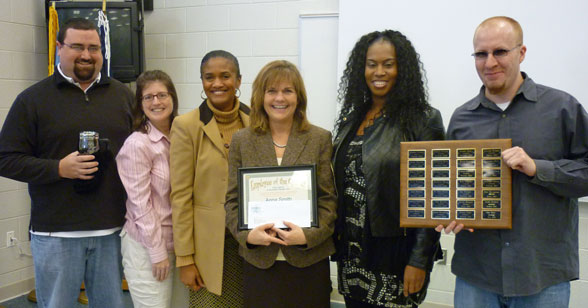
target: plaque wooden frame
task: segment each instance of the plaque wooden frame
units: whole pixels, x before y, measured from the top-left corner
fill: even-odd
[[[400,168],[400,227],[435,227],[441,224],[446,225],[454,220],[468,228],[491,229],[512,229],[512,170],[501,160],[500,152],[513,146],[511,139],[489,139],[483,140],[422,141],[414,142],[401,142]]]

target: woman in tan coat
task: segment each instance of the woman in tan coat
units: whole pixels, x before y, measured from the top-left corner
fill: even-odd
[[[201,64],[201,77],[206,98],[199,108],[175,118],[171,131],[170,164],[172,213],[176,266],[180,268],[180,279],[190,290],[190,307],[241,307],[243,295],[242,290],[242,259],[237,255],[238,244],[225,229],[225,213],[224,206],[228,175],[227,163],[229,147],[233,133],[242,128],[249,126],[249,107],[239,102],[241,77],[237,60],[232,54],[218,49],[205,55]]]

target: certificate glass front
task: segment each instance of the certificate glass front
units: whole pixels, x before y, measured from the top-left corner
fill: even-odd
[[[251,229],[263,224],[272,223],[279,228],[286,228],[283,222],[287,221],[302,227],[313,227],[318,226],[317,204],[316,197],[316,165],[304,165],[303,166],[269,167],[240,168],[238,173],[239,179],[239,230]]]

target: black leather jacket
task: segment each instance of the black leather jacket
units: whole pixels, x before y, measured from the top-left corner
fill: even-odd
[[[443,122],[439,111],[432,107],[426,121],[416,127],[409,136],[402,136],[402,132],[394,124],[394,120],[384,115],[376,120],[372,126],[367,128],[362,150],[363,172],[366,180],[367,210],[370,232],[372,237],[395,237],[406,236],[410,238],[407,256],[407,264],[423,269],[432,269],[432,262],[440,251],[438,243],[440,234],[433,229],[405,229],[399,227],[399,203],[400,195],[399,191],[400,157],[400,141],[443,140],[445,136]],[[354,134],[358,127],[357,123],[346,122],[345,118],[339,128],[338,133],[334,141],[333,165],[335,170],[337,191],[341,194],[343,187],[343,171],[345,167],[338,161],[337,156],[342,144],[349,134]],[[336,242],[340,242],[342,229],[344,222],[344,207],[340,196],[338,207],[338,219],[336,224],[335,237]],[[337,254],[333,259],[337,260]]]

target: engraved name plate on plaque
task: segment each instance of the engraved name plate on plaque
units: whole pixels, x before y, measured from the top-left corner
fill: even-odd
[[[452,219],[470,228],[499,229],[510,229],[512,225],[512,170],[502,162],[501,152],[511,147],[511,139],[491,139],[485,140],[434,141],[401,142],[400,201],[400,227],[435,227],[440,224],[447,225]]]

